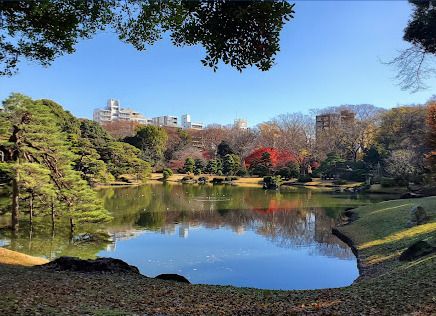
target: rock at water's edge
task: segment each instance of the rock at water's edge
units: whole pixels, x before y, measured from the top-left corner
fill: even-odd
[[[123,261],[119,259],[109,258],[98,258],[94,260],[84,260],[74,257],[68,257],[64,256],[54,260],[46,264],[42,265],[43,268],[59,271],[91,272],[131,273],[139,274],[138,268],[130,265]]]
[[[183,276],[176,274],[161,274],[157,276],[154,278],[162,280],[173,281],[177,282],[186,283],[190,284],[189,280],[187,279]]]

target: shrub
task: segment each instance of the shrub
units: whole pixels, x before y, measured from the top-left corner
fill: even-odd
[[[213,184],[222,184],[224,180],[225,179],[219,178],[213,178],[212,181]]]
[[[208,177],[204,176],[198,178],[198,183],[202,184],[206,184],[208,181]]]
[[[163,173],[162,171],[163,177],[163,179],[166,180],[171,176],[173,175],[173,171],[169,168],[164,168]]]
[[[195,169],[194,171],[194,175],[200,175],[201,173],[201,169]]]
[[[191,182],[193,179],[194,181],[194,177],[190,175],[186,176],[185,176],[180,180],[183,182]]]
[[[281,177],[279,176],[267,176],[263,178],[263,188],[266,189],[271,190],[275,190],[279,188],[282,182]]]
[[[310,182],[312,181],[312,177],[308,175],[300,175],[299,179],[298,177],[298,182],[307,183],[305,182]]]
[[[380,182],[382,187],[392,187],[401,186],[405,186],[409,185],[408,180],[402,179],[398,179],[383,177]]]
[[[383,177],[380,182],[382,187],[393,187],[397,186],[397,182],[393,178],[389,178]]]
[[[299,175],[299,168],[297,164],[289,164],[291,165],[287,166],[281,168],[275,172],[275,174],[280,176],[284,179],[297,178]]]
[[[119,181],[127,183],[131,183],[131,181],[128,177],[124,176],[119,176],[118,179]]]
[[[244,177],[248,175],[248,173],[246,169],[241,169],[243,168],[239,169],[236,173],[236,175],[240,177]]]
[[[338,185],[343,185],[347,184],[347,181],[342,179],[337,179],[339,180],[335,180],[334,179],[333,184]]]

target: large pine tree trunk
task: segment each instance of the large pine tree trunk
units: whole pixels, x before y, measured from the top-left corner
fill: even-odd
[[[54,237],[55,225],[55,209],[53,201],[51,204],[51,216],[52,230],[52,234]]]
[[[18,224],[19,218],[19,194],[18,183],[18,179],[16,176],[12,181],[12,228],[13,232],[18,230],[19,222]]]
[[[74,228],[75,226],[73,218],[70,218],[70,238],[72,242],[74,235]]]
[[[33,227],[33,201],[34,199],[33,194],[32,194],[29,199],[29,214],[30,228],[32,231]]]

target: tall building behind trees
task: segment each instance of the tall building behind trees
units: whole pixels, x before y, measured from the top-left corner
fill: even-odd
[[[101,124],[117,121],[122,121],[135,122],[139,124],[148,124],[150,121],[145,116],[138,112],[132,109],[126,108],[121,108],[119,100],[109,99],[107,102],[107,106],[104,108],[95,109],[93,115],[93,120]]]
[[[355,121],[355,113],[349,110],[342,110],[338,113],[329,113],[321,114],[316,116],[316,138],[319,139],[323,132],[333,129],[344,129],[347,127],[352,126]]]

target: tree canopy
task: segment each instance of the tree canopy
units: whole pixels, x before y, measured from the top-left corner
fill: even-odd
[[[397,78],[400,86],[405,90],[410,90],[414,92],[427,88],[425,80],[436,73],[435,65],[436,47],[436,0],[408,0],[413,7],[413,13],[404,31],[403,39],[412,45],[403,51],[388,64],[396,65],[398,69]]]
[[[44,0],[12,1],[0,0],[0,11],[2,22],[0,33],[0,75],[12,75],[17,71],[19,63],[24,59],[36,61],[45,66],[49,65],[59,56],[73,53],[79,40],[92,38],[97,32],[107,29],[113,30],[122,41],[132,45],[138,50],[142,51],[163,37],[164,33],[168,33],[173,44],[177,46],[202,45],[205,49],[206,56],[201,61],[203,65],[211,67],[216,70],[220,61],[230,65],[240,71],[249,66],[255,66],[264,71],[270,69],[274,62],[274,56],[279,50],[279,36],[284,24],[293,17],[293,5],[284,0],[274,1],[229,1],[225,0],[205,1],[144,1],[136,0],[120,1],[110,0],[106,1]]]

